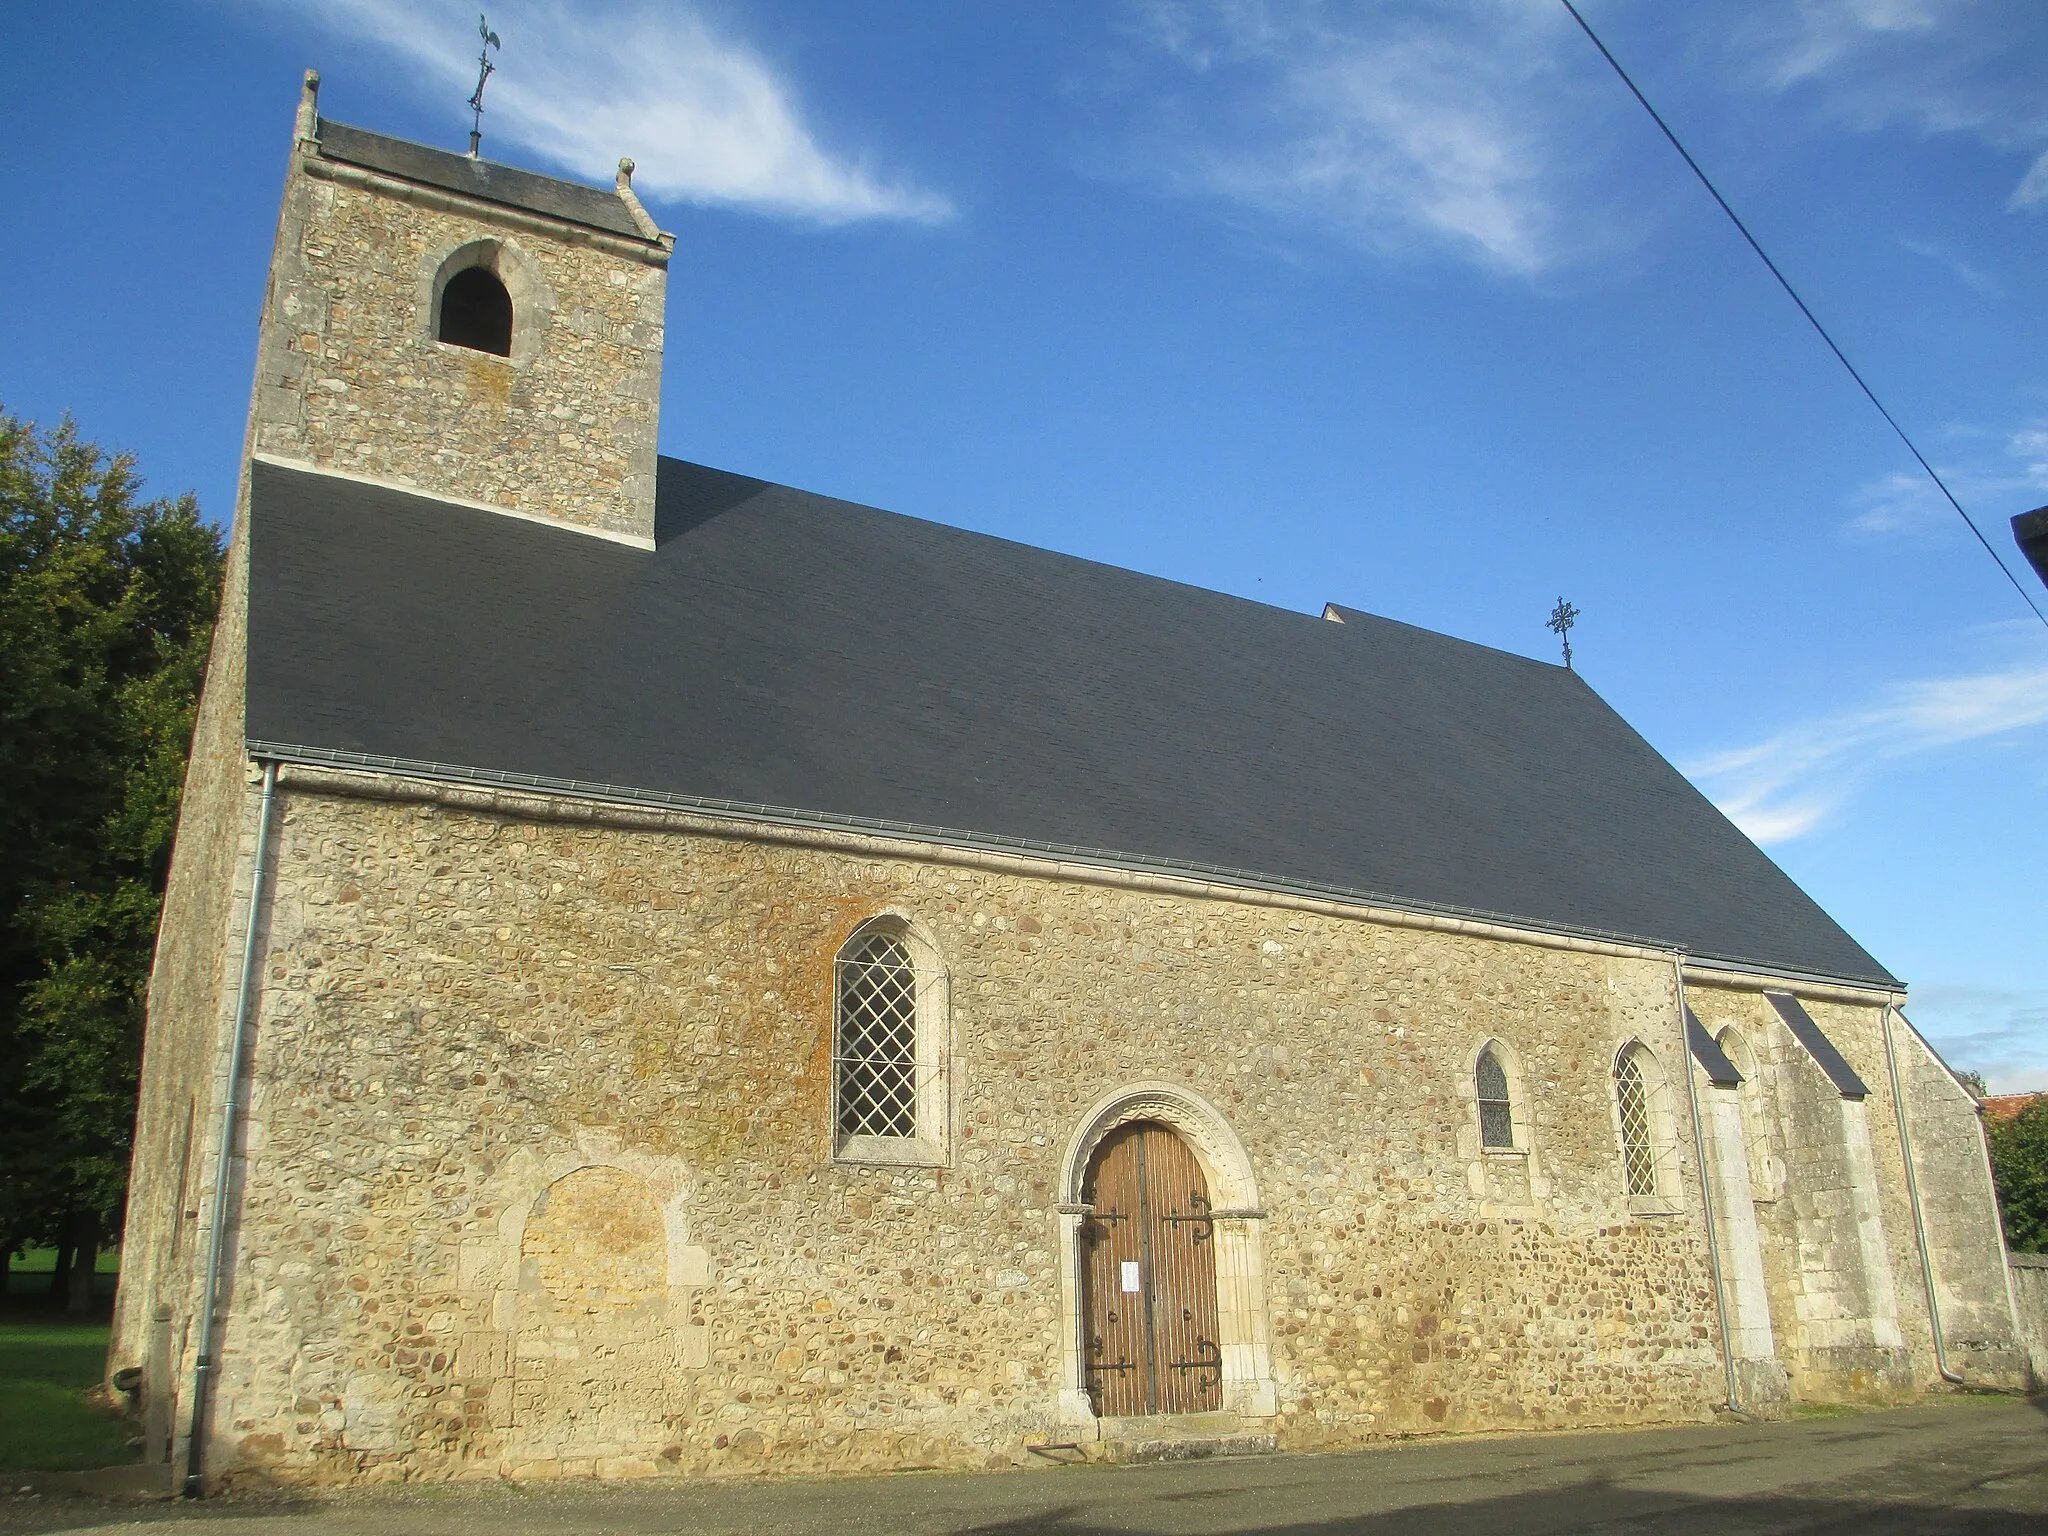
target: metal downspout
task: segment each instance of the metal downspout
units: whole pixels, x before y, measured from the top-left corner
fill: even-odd
[[[1906,1108],[1895,1054],[1892,1025],[1893,1004],[1886,1003],[1881,1015],[1881,1029],[1905,1172],[1906,1181],[1929,1312],[1932,1341],[1938,1373],[1952,1384],[1967,1385],[1965,1379],[1950,1367],[1946,1355],[1935,1279],[1927,1237],[1924,1211],[1918,1187]]]
[[[1731,1413],[1742,1413],[1727,1307],[1711,1182],[1688,1028],[1682,952],[1674,951],[1672,957],[1677,992],[1680,1046],[1680,1066],[1687,1087],[1697,1166],[1701,1186],[1710,1271],[1718,1320],[1727,1397],[1726,1408]]]
[[[203,1496],[203,1448],[216,1362],[220,1273],[225,1247],[225,1225],[239,1091],[267,865],[267,845],[277,778],[277,762],[270,760],[263,765],[263,786],[245,926],[245,937],[227,1070],[211,1214],[211,1229],[204,1273],[199,1349],[193,1377],[191,1413],[188,1422],[188,1461],[182,1492],[189,1499]]]

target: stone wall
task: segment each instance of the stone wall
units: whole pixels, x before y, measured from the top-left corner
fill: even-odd
[[[1028,1444],[1077,1437],[1063,1402],[1061,1155],[1091,1103],[1123,1083],[1166,1080],[1214,1105],[1246,1149],[1263,1213],[1254,1247],[1270,1343],[1271,1434],[1294,1448],[1445,1429],[1610,1424],[1705,1417],[1724,1395],[1684,1093],[1671,1094],[1675,1211],[1629,1212],[1608,1074],[1618,1045],[1639,1036],[1680,1084],[1671,965],[919,859],[352,798],[300,788],[285,794],[253,1072],[247,1170],[214,1465],[292,1479],[1018,1463]],[[954,1127],[945,1167],[846,1166],[832,1162],[828,1063],[833,955],[859,923],[889,910],[921,923],[950,967]],[[1512,1177],[1496,1180],[1480,1162],[1469,1063],[1490,1036],[1515,1053],[1528,1146]]]
[[[2031,1386],[2036,1390],[2048,1385],[2048,1254],[2030,1254],[2011,1255],[2010,1279],[2023,1343],[2028,1357],[2032,1378]]]
[[[1867,1099],[1846,1100],[1756,991],[1699,986],[1690,996],[1710,1034],[1737,1031],[1736,1054],[1747,1079],[1715,1129],[1731,1141],[1739,1119],[1747,1154],[1730,1177],[1747,1177],[1753,1219],[1746,1232],[1740,1211],[1723,1210],[1725,1261],[1737,1310],[1745,1242],[1756,1245],[1776,1357],[1795,1400],[1901,1398],[1939,1378],[1926,1291],[1889,1079],[1881,1009],[1808,1001],[1808,1011],[1866,1081]],[[1900,1021],[1892,1027],[1949,1361],[1973,1386],[2015,1390],[2025,1383],[2004,1286],[2003,1259],[1975,1104],[1912,1029]]]
[[[1861,1226],[1851,1119],[1839,1092],[1784,1026],[1766,999],[1754,991],[1697,988],[1691,1002],[1709,1032],[1718,1036],[1729,1025],[1740,1031],[1754,1065],[1755,1080],[1740,1091],[1751,1096],[1745,1108],[1759,1120],[1766,1177],[1753,1192],[1757,1231],[1777,1350],[1795,1399],[1820,1400],[1913,1390],[1915,1366],[1900,1329],[1893,1276],[1896,1257],[1880,1246],[1874,1253]],[[1875,1019],[1878,1010],[1810,1004],[1816,1022],[1869,1079],[1882,1073],[1882,1055],[1873,1062],[1856,1037],[1865,1017]],[[1867,1131],[1863,1106],[1855,1106],[1856,1125]],[[1923,1323],[1914,1337],[1928,1338]]]
[[[292,160],[262,323],[254,450],[651,543],[667,253],[658,243],[622,253],[632,243],[521,214],[512,220],[489,204],[440,192],[414,198],[403,184],[355,173],[305,152]],[[514,346],[508,358],[442,343],[432,333],[437,285],[482,242],[515,297]]]
[[[201,1192],[210,1186],[225,1065],[223,1027],[239,958],[258,798],[244,743],[248,573],[248,479],[245,465],[227,555],[223,593],[197,715],[150,980],[121,1265],[106,1373],[137,1365],[146,1371],[142,1399],[149,1457],[164,1457],[183,1382],[172,1366],[192,1340],[194,1281],[206,1241]]]
[[[2004,1254],[2000,1222],[1978,1105],[1915,1031],[1902,1024],[1894,1029],[1894,1044],[1905,1099],[1949,1366],[1976,1383],[2023,1389],[2028,1370],[2014,1349],[2011,1298],[2004,1283]]]

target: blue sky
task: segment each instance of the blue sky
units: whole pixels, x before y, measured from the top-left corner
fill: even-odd
[[[856,7],[806,0],[633,4],[500,0],[486,154],[603,181],[625,153],[655,214],[676,233],[661,440],[665,452],[1304,610],[1333,599],[1513,651],[1555,654],[1543,620],[1561,592],[1584,610],[1574,645],[1585,676],[1914,990],[1913,1016],[1952,1059],[2004,1089],[2048,1088],[2048,631],[2033,619],[1552,0],[1214,0]],[[462,149],[476,46],[473,0],[162,0],[14,8],[0,59],[0,405],[135,451],[154,491],[194,489],[217,516],[231,506],[261,293],[301,69],[319,67],[329,116]],[[2010,515],[2048,501],[2048,10],[2031,0],[1590,0],[1584,8],[2004,552]]]

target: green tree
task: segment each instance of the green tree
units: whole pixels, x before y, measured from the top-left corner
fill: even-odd
[[[1999,1201],[2010,1248],[2025,1252],[2048,1252],[2048,1095],[2037,1096],[2014,1117],[1988,1123],[1989,1146]]]
[[[224,571],[222,541],[190,496],[142,502],[132,459],[83,441],[69,422],[49,432],[0,411],[0,1244],[7,1253],[26,1240],[55,1243],[63,1259],[56,1281],[82,1309],[97,1248],[118,1231],[132,1134],[145,992],[196,703]]]

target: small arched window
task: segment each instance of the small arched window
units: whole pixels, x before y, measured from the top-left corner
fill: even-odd
[[[450,276],[441,294],[437,340],[445,343],[500,356],[510,356],[513,328],[513,304],[505,285],[495,272],[484,266],[469,266]]]
[[[884,918],[862,927],[842,948],[836,960],[833,1067],[835,1152],[854,1161],[943,1162],[947,1105],[944,978],[930,945],[900,919]]]
[[[873,930],[840,958],[838,989],[838,1128],[843,1135],[906,1138],[916,1134],[917,1040],[916,976],[907,948],[895,934]]]
[[[1631,1050],[1623,1053],[1616,1067],[1616,1088],[1621,1119],[1627,1193],[1633,1197],[1656,1193],[1655,1152],[1650,1116],[1648,1093],[1637,1051]]]
[[[1514,1149],[1515,1143],[1513,1109],[1507,1073],[1494,1046],[1490,1044],[1481,1051],[1476,1063],[1475,1082],[1482,1147],[1488,1149]]]
[[[1640,1041],[1632,1041],[1619,1052],[1614,1065],[1614,1083],[1621,1134],[1626,1190],[1634,1209],[1654,1211],[1668,1210],[1671,1190],[1668,1118],[1663,1074],[1655,1058]]]

